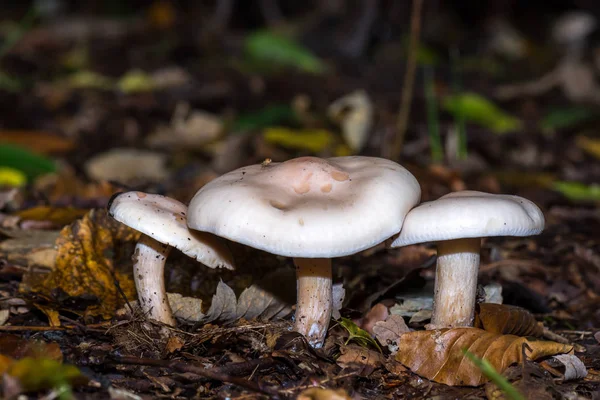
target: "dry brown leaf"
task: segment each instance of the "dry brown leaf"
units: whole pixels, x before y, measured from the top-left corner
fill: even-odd
[[[56,259],[56,266],[46,278],[39,284],[31,288],[32,291],[51,297],[54,290],[60,289],[70,296],[74,297],[83,296],[94,296],[99,300],[97,306],[89,307],[87,311],[88,315],[101,315],[105,318],[110,318],[124,301],[117,288],[116,281],[128,299],[133,299],[135,295],[134,284],[130,274],[122,273],[114,268],[112,251],[117,241],[136,241],[140,234],[136,231],[121,224],[108,216],[104,210],[92,210],[83,218],[62,229],[56,243],[58,251]],[[29,289],[26,285],[22,285],[21,290],[25,292]]]
[[[410,331],[402,316],[398,315],[390,315],[386,320],[377,322],[373,328],[373,332],[376,338],[382,345],[387,346],[391,353],[394,354],[398,351],[398,341],[403,334]]]
[[[341,354],[335,362],[342,368],[354,367],[359,369],[359,375],[364,377],[370,375],[373,370],[382,366],[384,359],[381,353],[367,348],[352,344],[350,345],[340,347]]]
[[[367,312],[362,320],[362,323],[358,326],[373,336],[374,332],[373,328],[377,323],[385,321],[389,315],[389,311],[388,307],[381,303],[377,303]]]
[[[62,153],[70,151],[75,147],[75,143],[71,140],[63,137],[46,132],[40,131],[0,131],[0,142],[5,143],[9,143],[21,146],[40,154],[45,154]]]
[[[9,334],[0,335],[0,351],[3,356],[13,359],[20,359],[28,357],[33,358],[47,358],[61,362],[63,361],[63,355],[59,346],[57,343],[47,343],[43,341],[34,339],[26,339],[16,335]]]
[[[190,322],[215,322],[228,323],[243,319],[249,320],[254,319],[269,320],[283,318],[291,314],[292,310],[291,305],[279,299],[269,292],[254,284],[247,288],[237,297],[233,289],[220,280],[207,313],[202,312],[202,300],[194,297],[185,297],[176,293],[167,293],[168,300],[175,317]],[[132,305],[137,305],[137,302],[131,302]]]
[[[477,304],[474,326],[492,333],[517,335],[518,336],[528,336],[541,337],[543,334],[543,327],[537,322],[532,314],[525,309],[515,306],[501,304],[485,303]]]
[[[167,352],[169,354],[179,350],[184,346],[185,342],[184,340],[177,336],[170,336],[168,340],[165,348]]]
[[[55,242],[59,235],[59,231],[37,231],[16,229],[8,230],[0,229],[0,233],[10,238],[0,242],[0,257],[13,264],[20,265],[42,267],[52,269],[55,264],[56,255]]]
[[[512,364],[520,362],[522,358],[522,348],[525,343],[533,350],[526,355],[533,360],[541,357],[572,352],[573,346],[547,341],[543,341],[511,335],[501,335],[474,328],[456,328],[426,331],[418,331],[406,333],[400,337],[400,346],[396,359],[409,368],[416,374],[436,382],[454,386],[477,386],[489,381],[479,369],[464,355],[463,350],[466,349],[477,357],[486,359],[497,371],[501,373]]]
[[[58,207],[40,206],[23,210],[15,213],[18,216],[23,220],[48,221],[61,227],[74,221],[84,216],[89,210],[85,209],[79,209],[71,207]]]
[[[61,324],[58,311],[49,307],[35,303],[34,302],[34,306],[44,313],[48,319],[50,327],[59,327],[62,325]]]

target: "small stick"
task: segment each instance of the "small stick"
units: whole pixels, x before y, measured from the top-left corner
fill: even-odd
[[[115,362],[120,364],[139,365],[146,365],[167,368],[176,370],[180,372],[187,372],[202,376],[209,379],[233,384],[254,392],[261,393],[270,396],[270,398],[275,400],[279,399],[277,392],[268,388],[264,388],[260,385],[252,381],[241,378],[235,377],[220,373],[217,369],[207,369],[183,362],[176,361],[160,360],[145,358],[140,358],[129,356],[117,356],[113,355],[112,357]]]

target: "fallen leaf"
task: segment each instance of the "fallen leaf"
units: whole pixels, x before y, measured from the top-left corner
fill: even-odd
[[[15,229],[0,229],[0,233],[10,238],[0,241],[0,257],[11,263],[18,265],[42,267],[49,269],[54,268],[57,253],[55,246],[56,239],[60,236],[58,231],[42,231]]]
[[[165,179],[168,175],[166,168],[166,156],[161,153],[144,150],[140,150],[127,148],[116,148],[106,152],[95,156],[88,160],[85,165],[85,170],[89,177],[95,180],[116,181],[121,183],[130,184],[138,182],[159,182]]]
[[[44,313],[48,319],[50,327],[60,327],[61,325],[58,311],[49,307],[34,303],[34,306]]]
[[[446,97],[443,102],[444,109],[456,117],[463,117],[465,121],[477,124],[491,130],[492,132],[500,134],[517,131],[522,127],[522,121],[506,113],[490,101],[478,94],[468,92]]]
[[[297,396],[296,400],[351,400],[352,398],[348,395],[344,389],[338,389],[336,390],[320,388],[316,387],[312,387],[304,390]]]
[[[92,210],[81,219],[62,229],[56,243],[57,250],[56,266],[44,280],[30,290],[51,297],[55,289],[60,289],[68,295],[73,297],[84,296],[95,296],[98,300],[98,304],[88,308],[87,312],[91,315],[101,315],[106,318],[110,318],[124,301],[116,286],[117,281],[123,294],[129,299],[133,299],[135,295],[135,289],[131,273],[127,274],[115,269],[112,251],[117,241],[137,241],[140,233],[120,223],[108,216],[104,210]],[[28,291],[28,287],[22,284],[21,291]]]
[[[381,303],[377,303],[366,313],[363,319],[360,327],[373,336],[374,331],[372,330],[376,323],[385,321],[390,314],[389,313],[388,307]]]
[[[165,347],[166,350],[168,354],[170,354],[181,349],[184,346],[185,342],[180,337],[176,336],[170,336]]]
[[[398,343],[401,336],[405,333],[410,331],[403,318],[398,315],[390,315],[386,320],[377,322],[373,328],[373,332],[377,340],[383,345],[387,345],[391,353],[394,354],[398,351]]]
[[[561,354],[559,355],[555,355],[552,359],[561,364],[564,370],[563,375],[563,380],[565,381],[585,378],[589,374],[584,364],[576,355],[570,354]]]
[[[8,309],[0,309],[0,326],[3,326],[8,320],[10,316],[10,310]]]
[[[359,368],[359,375],[365,377],[371,374],[375,369],[383,366],[384,358],[381,353],[362,347],[355,345],[350,345],[348,346],[341,346],[340,349],[341,355],[337,358],[336,363],[343,368]]]
[[[329,106],[327,112],[330,118],[339,123],[342,129],[342,136],[354,153],[358,153],[364,146],[369,137],[370,132],[373,125],[374,113],[374,108],[372,102],[364,90],[361,90],[351,93],[336,100]]]
[[[325,64],[308,50],[291,39],[275,32],[261,30],[253,33],[248,36],[245,41],[245,50],[249,57],[257,61],[265,63],[297,68],[306,72],[317,73],[321,73],[325,72],[326,68]]]
[[[0,131],[0,143],[8,143],[20,146],[38,154],[46,155],[56,153],[64,153],[71,150],[76,146],[73,140],[47,132],[39,131]]]
[[[334,283],[332,286],[332,318],[336,320],[340,319],[341,317],[340,311],[343,306],[344,298],[345,300],[345,288],[343,287],[343,283]]]
[[[474,328],[455,328],[426,331],[416,331],[403,334],[400,338],[400,346],[395,358],[409,368],[416,374],[436,382],[454,386],[479,386],[488,380],[478,368],[463,354],[463,348],[478,357],[486,360],[500,373],[513,364],[522,361],[522,348],[525,343],[533,350],[527,356],[533,360],[547,356],[573,352],[572,346],[549,341],[542,341],[511,335],[501,335]]]
[[[47,389],[59,389],[64,390],[65,385],[69,386],[87,383],[87,378],[81,374],[80,370],[76,366],[63,364],[59,361],[47,358],[33,358],[27,357],[12,363],[6,371],[4,379],[8,376],[17,380],[20,393],[31,392]],[[12,393],[11,397],[17,394],[19,393]]]
[[[9,167],[0,167],[0,187],[9,187],[16,188],[24,186],[27,182],[27,176],[19,170]]]
[[[281,146],[287,148],[297,150],[307,150],[314,153],[318,153],[330,147],[333,143],[335,139],[334,135],[329,131],[322,129],[300,130],[296,130],[280,127],[266,128],[263,132],[263,137],[268,143]]]
[[[295,112],[291,106],[278,104],[280,105],[272,105],[251,113],[240,114],[233,124],[232,131],[238,133],[251,131],[281,124],[295,122],[298,120]]]
[[[341,317],[339,323],[342,327],[346,329],[349,335],[345,343],[346,345],[351,341],[357,342],[360,346],[367,347],[371,345],[376,348],[381,352],[381,350],[375,339],[373,339],[369,333],[364,330],[360,328],[351,320],[347,318]]]
[[[232,288],[220,280],[208,311],[202,312],[202,299],[191,297],[185,297],[176,293],[167,293],[168,300],[175,317],[190,322],[202,322],[206,323],[213,322],[230,323],[243,318],[247,320],[253,319],[270,320],[284,318],[292,313],[291,305],[279,299],[269,292],[254,284],[244,290],[238,298]],[[137,306],[137,302],[131,302],[132,306]]]
[[[16,145],[4,143],[0,143],[0,166],[7,167],[20,171],[27,176],[28,179],[33,179],[38,176],[54,172],[58,169],[54,161],[42,155],[37,154],[23,147]]]
[[[591,109],[578,106],[573,106],[573,107],[550,110],[542,119],[540,122],[541,129],[545,132],[552,132],[563,129],[568,129],[594,118],[597,114]]]
[[[528,311],[522,308],[516,306],[488,303],[481,303],[477,305],[474,326],[492,333],[503,334],[508,334],[520,336],[528,336],[541,337],[543,334],[543,327],[539,325],[534,316]]]
[[[575,141],[577,146],[589,154],[597,159],[600,159],[600,139],[595,139],[583,136],[578,136]]]
[[[116,85],[119,90],[125,94],[130,94],[144,92],[149,92],[155,89],[154,81],[150,75],[141,70],[136,69],[134,70],[128,71],[117,81]]]
[[[61,207],[39,206],[19,211],[13,214],[20,217],[23,220],[48,221],[58,226],[63,226],[69,224],[85,215],[90,210],[84,209],[79,209],[72,207]]]
[[[559,192],[569,199],[576,201],[600,201],[600,185],[594,184],[587,185],[579,182],[563,181],[557,181],[552,185],[553,189]]]
[[[49,343],[36,339],[26,339],[17,335],[5,334],[0,336],[0,353],[4,356],[12,359],[33,358],[46,358],[61,362],[63,361],[63,355],[58,343]],[[4,372],[0,371],[0,375]]]

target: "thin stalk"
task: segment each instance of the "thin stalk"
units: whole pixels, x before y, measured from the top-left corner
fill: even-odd
[[[466,125],[465,119],[463,113],[457,113],[454,118],[455,124],[458,134],[457,159],[466,159],[468,152],[467,142]],[[458,48],[454,47],[451,51],[452,86],[454,93],[460,93],[462,90],[462,80],[460,64],[460,54]]]

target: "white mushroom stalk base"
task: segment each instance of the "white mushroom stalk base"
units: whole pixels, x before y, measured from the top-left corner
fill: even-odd
[[[480,246],[481,240],[477,238],[441,241],[437,243],[437,264],[435,281],[433,311],[430,328],[435,329],[457,327],[469,327],[473,326],[476,301],[477,282],[480,258]]]
[[[316,259],[295,258],[294,263],[296,267],[297,277],[297,302],[294,329],[298,332],[305,336],[310,345],[316,348],[322,348],[331,318],[333,301],[332,296],[332,278],[331,259]]]
[[[142,235],[136,246],[133,258],[134,274],[134,279],[140,307],[147,317],[171,326],[176,325],[166,294],[164,278],[164,268],[166,259],[172,247],[157,241],[146,235]]]

